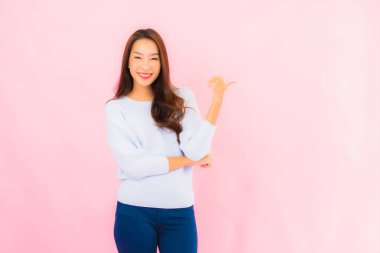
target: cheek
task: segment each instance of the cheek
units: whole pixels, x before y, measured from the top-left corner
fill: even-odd
[[[131,70],[132,70],[136,69],[137,65],[138,64],[134,61],[130,61],[129,64]]]
[[[156,72],[160,72],[161,67],[159,63],[158,63],[155,67]]]

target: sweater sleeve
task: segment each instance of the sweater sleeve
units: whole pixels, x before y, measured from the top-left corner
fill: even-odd
[[[169,172],[169,162],[166,156],[152,154],[143,148],[142,148],[140,143],[133,131],[128,125],[121,110],[121,107],[113,101],[109,101],[105,106],[105,110],[107,134],[107,141],[112,154],[118,166],[118,172],[117,177],[120,179],[138,179],[150,176],[162,174]]]
[[[185,101],[185,105],[192,108],[185,108],[185,114],[182,123],[183,129],[179,136],[180,142],[179,148],[183,151],[185,156],[194,161],[198,161],[210,153],[213,136],[217,126],[202,118],[198,106],[196,98],[193,91],[187,87],[182,87],[182,94]]]

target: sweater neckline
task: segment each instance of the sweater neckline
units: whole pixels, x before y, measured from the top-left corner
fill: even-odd
[[[126,99],[134,103],[139,104],[149,105],[152,104],[153,100],[151,101],[141,101],[130,98],[126,96],[125,95],[125,99]]]

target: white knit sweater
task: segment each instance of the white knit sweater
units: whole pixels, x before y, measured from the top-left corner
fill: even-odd
[[[128,204],[146,207],[171,208],[177,208],[188,207],[194,204],[194,198],[192,184],[192,166],[186,166],[169,172],[169,162],[167,157],[174,156],[185,156],[194,161],[199,160],[210,153],[211,145],[216,126],[201,117],[194,92],[189,87],[181,87],[173,92],[185,99],[185,105],[195,109],[186,108],[185,115],[182,121],[183,130],[179,135],[181,145],[177,143],[175,131],[167,129],[163,130],[157,127],[151,115],[151,101],[138,101],[124,96],[118,99],[109,101],[105,106],[105,110],[108,144],[117,165],[117,178],[121,181],[118,193],[118,201]]]

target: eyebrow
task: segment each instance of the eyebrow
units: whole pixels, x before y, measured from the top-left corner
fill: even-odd
[[[132,52],[140,55],[142,55],[142,53],[136,51]],[[157,53],[151,53],[153,54],[149,54],[152,55],[160,55]]]

